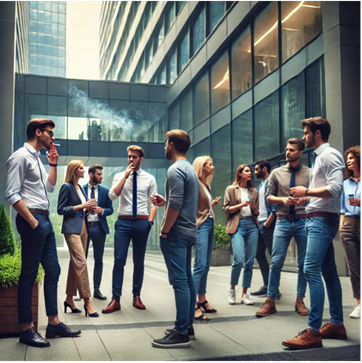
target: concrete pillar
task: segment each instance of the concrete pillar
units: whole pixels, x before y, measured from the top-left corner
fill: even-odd
[[[325,83],[326,97],[326,116],[331,125],[332,131],[329,140],[331,146],[337,148],[342,154],[348,147],[360,144],[360,2],[352,2],[344,1],[338,2],[326,1],[322,1],[323,36],[324,44]],[[339,275],[344,276],[348,276],[348,270],[344,256],[344,252],[338,233],[334,242],[336,263]]]
[[[13,151],[14,106],[15,88],[15,63],[16,41],[15,28],[16,10],[16,6],[15,2],[10,2],[0,1],[0,89],[0,113],[1,117],[0,122],[0,164],[2,172],[0,175],[0,204],[3,204],[8,213],[10,209],[5,200],[6,176],[7,178],[6,167],[6,161]]]

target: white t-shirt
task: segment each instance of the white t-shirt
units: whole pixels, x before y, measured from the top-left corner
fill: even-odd
[[[249,195],[248,188],[241,188],[241,187],[239,188],[241,195],[241,203],[243,203],[249,201]],[[240,209],[240,214],[243,216],[250,216],[252,215],[251,211],[250,206],[247,206]]]

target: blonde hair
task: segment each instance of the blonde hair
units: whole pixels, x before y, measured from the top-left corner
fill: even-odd
[[[143,148],[137,145],[131,145],[127,147],[127,152],[131,151],[135,151],[139,153],[140,158],[143,157],[144,157],[144,152]]]
[[[81,165],[84,165],[84,162],[80,160],[73,160],[71,161],[70,161],[67,167],[67,169],[64,183],[73,183],[75,179],[75,172],[77,168]]]
[[[199,179],[200,180],[205,183],[206,183],[207,186],[210,186],[211,180],[212,182],[213,175],[210,175],[206,177],[204,176],[204,172],[203,167],[205,166],[206,162],[210,160],[212,163],[212,158],[209,156],[208,156],[204,155],[206,156],[201,156],[196,158],[193,163],[192,165]]]

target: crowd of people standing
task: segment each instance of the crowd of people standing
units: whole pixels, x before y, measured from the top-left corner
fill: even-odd
[[[254,186],[252,165],[242,164],[237,169],[234,182],[226,188],[222,207],[227,217],[226,231],[230,235],[233,254],[228,301],[232,306],[237,302],[236,289],[243,269],[241,304],[253,305],[252,296],[268,297],[255,316],[264,317],[277,312],[275,301],[281,298],[279,287],[281,273],[291,239],[295,238],[298,254],[298,279],[296,289],[295,312],[302,316],[309,315],[308,326],[293,339],[282,341],[283,345],[293,349],[305,349],[322,347],[322,339],[347,339],[343,320],[342,292],[334,257],[333,240],[339,230],[351,277],[353,296],[358,302],[350,317],[360,319],[360,146],[351,147],[342,155],[327,142],[332,128],[326,119],[314,116],[301,122],[304,133],[303,139],[290,138],[286,146],[286,164],[271,171],[271,164],[264,159],[255,162],[255,176],[262,181],[258,191]],[[173,162],[166,175],[165,196],[158,194],[155,178],[141,168],[145,152],[139,145],[128,146],[128,166],[123,172],[116,174],[110,190],[101,185],[103,166],[96,163],[88,168],[89,182],[83,186],[78,183],[85,173],[84,162],[75,159],[69,163],[64,183],[60,189],[57,211],[63,218],[62,229],[70,254],[64,311],[70,308],[71,313],[83,313],[75,306],[74,299],[77,295],[84,300],[85,317],[99,318],[90,297],[107,300],[100,290],[102,277],[105,240],[109,230],[106,217],[113,213],[112,201],[119,199],[114,239],[114,262],[112,278],[112,299],[101,313],[108,314],[120,310],[124,272],[129,246],[132,240],[133,266],[133,307],[142,310],[147,309],[141,298],[147,240],[159,207],[166,206],[160,233],[160,246],[175,295],[176,319],[174,327],[166,330],[163,338],[153,340],[152,346],[160,348],[187,348],[195,337],[194,319],[202,322],[211,319],[206,315],[218,312],[206,299],[207,281],[214,239],[215,216],[214,209],[222,200],[221,196],[212,198],[211,183],[215,170],[211,156],[197,157],[192,164],[185,158],[191,142],[189,135],[183,130],[172,130],[166,133],[165,157]],[[49,201],[47,193],[53,193],[56,182],[58,154],[54,144],[54,121],[37,117],[29,122],[27,128],[28,142],[9,158],[6,198],[18,213],[16,221],[22,244],[22,268],[19,283],[19,321],[22,325],[20,342],[37,347],[48,347],[50,338],[79,336],[81,331],[72,331],[59,320],[57,308],[57,291],[60,268],[57,255],[54,232],[49,217]],[[45,303],[48,322],[45,339],[34,328],[31,307],[32,289],[40,262],[45,270],[44,287]],[[259,264],[264,284],[259,290],[248,293],[252,280],[255,257]],[[93,296],[90,287],[87,266],[87,257],[91,240],[94,253]],[[325,283],[330,306],[331,321],[322,326]],[[314,149],[312,168],[302,165],[301,158],[305,147]],[[39,155],[42,148],[46,149],[51,172],[46,172]],[[303,303],[308,284],[310,293],[310,309]],[[270,267],[266,256],[267,250],[271,257]],[[196,258],[192,267],[192,249]]]

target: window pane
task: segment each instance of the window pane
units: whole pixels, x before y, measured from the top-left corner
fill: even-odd
[[[282,62],[284,62],[296,53],[317,36],[322,30],[322,23],[321,6],[319,1],[303,1],[299,2],[289,1],[282,1],[281,4],[282,32]]]
[[[218,196],[224,196],[225,190],[227,185],[230,185],[231,171],[231,159],[230,161],[231,149],[230,125],[228,125],[214,133],[211,137],[211,155],[215,169],[214,177],[212,183],[212,194],[214,198]],[[223,208],[215,208],[214,210],[216,218],[216,223],[220,223],[224,224],[226,220],[226,216],[222,209]]]
[[[280,153],[279,140],[279,102],[278,91],[273,93],[273,94],[256,105],[254,109],[255,121],[255,132],[254,136],[255,152],[255,159],[270,158]]]
[[[170,130],[175,129],[179,129],[180,127],[180,104],[179,102],[175,102],[171,107],[169,111],[169,116],[168,121],[169,119],[168,125],[168,129]]]
[[[149,120],[148,109],[148,102],[130,101],[131,109],[131,118],[133,121],[135,126],[132,131],[131,138],[132,141],[144,142],[148,141],[148,130],[150,126]]]
[[[236,171],[239,165],[244,164],[252,164],[254,160],[253,159],[253,143],[252,120],[252,110],[250,110],[236,118],[232,123],[232,131],[233,139],[232,143],[233,159],[233,172],[237,172]]]
[[[194,110],[194,127],[200,123],[206,119],[209,115],[209,84],[208,73],[206,72],[199,81],[195,84],[193,94],[193,104],[195,105]]]
[[[254,61],[255,83],[259,81],[273,71],[278,68],[278,11],[277,2],[271,2],[256,18],[254,24]]]
[[[217,61],[211,68],[211,114],[213,114],[220,109],[230,103],[230,86],[229,75],[228,58],[228,54],[226,51]]]
[[[326,117],[325,92],[324,69],[324,64],[323,57],[321,57],[306,69],[306,82],[307,88],[306,92],[307,98],[307,108],[306,117],[310,117],[319,116]]]
[[[190,91],[181,99],[180,112],[180,128],[185,131],[188,131],[192,129],[192,91],[190,88]]]
[[[68,117],[68,139],[75,140],[88,140],[88,118],[76,117]]]
[[[175,18],[175,9],[174,2],[166,14],[166,26],[165,33],[167,33],[173,22]]]
[[[232,96],[233,100],[246,91],[251,88],[252,84],[251,63],[251,35],[250,26],[248,26],[241,34],[237,40],[232,44],[231,52],[232,60]]]
[[[189,33],[187,32],[182,40],[180,46],[179,44],[178,59],[178,73],[182,72],[181,71],[188,61],[189,57]]]
[[[176,51],[175,49],[169,60],[168,61],[168,67],[167,71],[168,73],[167,77],[168,81],[168,84],[172,84],[176,78]]]
[[[288,139],[297,137],[298,138],[302,138],[303,134],[303,131],[300,124],[300,121],[305,118],[305,80],[304,71],[298,77],[293,79],[283,86],[281,91],[282,103],[281,117],[282,119],[282,145],[286,145]]]
[[[112,100],[111,98],[110,103],[110,107],[120,119],[130,120],[130,104],[128,100]],[[119,125],[114,125],[111,129],[111,133],[110,137],[111,141],[130,141],[130,134]]]
[[[47,105],[47,113],[52,115],[61,116],[66,116],[67,114],[67,97],[53,96],[48,96],[47,99],[48,104]]]
[[[149,102],[149,119],[152,126],[151,127],[148,132],[149,136],[149,142],[155,142],[164,141],[164,136],[166,132],[167,112],[167,103],[157,103]]]
[[[191,162],[191,164],[194,160],[195,159],[200,156],[204,156],[206,155],[210,156],[210,137],[207,137],[207,138],[196,144],[193,149],[193,159]]]
[[[208,20],[208,34],[212,33],[211,32],[217,24],[223,15],[224,13],[225,2],[223,1],[211,1],[207,3],[209,5]]]
[[[67,139],[67,119],[66,117],[58,116],[54,116],[53,114],[49,114],[48,112],[47,118],[53,120],[55,123],[56,127],[54,130],[56,140],[57,139]]]
[[[180,11],[185,2],[186,1],[176,1],[176,13],[177,15]]]
[[[196,21],[192,27],[192,51],[194,55],[196,51],[197,51],[203,42],[205,37],[205,28],[204,30],[205,24],[205,12],[203,7]]]

